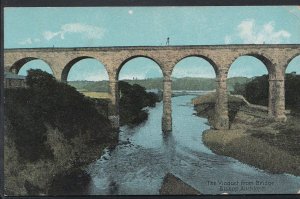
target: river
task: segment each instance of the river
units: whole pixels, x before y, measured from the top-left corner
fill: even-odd
[[[207,119],[196,116],[192,105],[190,102],[194,96],[188,96],[172,97],[172,103],[173,131],[167,134],[162,133],[161,129],[162,103],[157,103],[157,106],[149,109],[149,116],[148,120],[138,126],[131,128],[126,126],[122,127],[119,137],[119,143],[113,151],[105,150],[104,155],[94,163],[90,164],[87,170],[92,179],[89,188],[88,193],[92,195],[104,195],[108,194],[125,195],[131,195],[140,194],[145,195],[159,194],[159,190],[166,173],[171,173],[204,194],[220,194],[224,192],[234,194],[245,194],[249,193],[258,194],[268,193],[277,194],[297,193],[300,188],[300,177],[296,177],[288,174],[271,174],[240,162],[232,158],[218,155],[215,154],[204,145],[202,141],[202,135],[203,131],[210,128],[207,124]],[[220,185],[221,182],[226,183],[221,189]],[[265,183],[257,186],[258,182]]]

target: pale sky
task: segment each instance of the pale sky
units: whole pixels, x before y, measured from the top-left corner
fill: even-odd
[[[166,38],[170,36],[170,45],[201,45],[224,44],[300,44],[300,6],[268,6],[246,7],[121,7],[51,8],[4,8],[4,48],[24,48],[47,47],[81,47],[114,46],[165,45]],[[148,78],[163,77],[160,68],[152,61],[145,58],[136,58],[125,64],[120,73],[120,79],[130,79],[134,77],[139,79]],[[102,64],[94,59],[85,59],[75,64],[69,73],[68,80],[107,80],[108,76]],[[191,57],[183,60],[177,64],[173,72],[173,77],[215,77],[214,71],[211,65],[203,59]],[[257,58],[244,56],[234,62],[229,72],[229,76],[244,76],[251,77],[268,73],[265,67]],[[24,75],[29,68],[40,68],[51,73],[49,66],[41,60],[36,60],[28,63],[22,67],[19,73]],[[300,58],[296,57],[289,65],[287,72],[296,71],[300,74]]]

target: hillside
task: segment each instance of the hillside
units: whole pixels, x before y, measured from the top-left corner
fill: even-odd
[[[173,90],[215,90],[215,78],[202,78],[186,77],[184,78],[173,78],[172,87]],[[109,88],[108,81],[69,81],[68,84],[74,87],[78,90],[84,91],[103,92],[108,92]],[[157,88],[159,89],[163,89],[163,78],[150,78],[152,79],[136,80],[124,80],[132,85],[137,84],[148,89],[153,89]],[[236,83],[243,84],[250,81],[250,78],[242,77],[234,77],[228,79],[228,89],[233,91],[233,88]]]
[[[33,195],[45,194],[49,193],[49,189],[58,176],[67,174],[84,166],[89,164],[100,156],[103,149],[108,146],[117,142],[117,133],[113,131],[109,120],[98,112],[95,107],[95,102],[76,91],[73,87],[56,81],[53,76],[40,70],[29,70],[26,78],[27,88],[9,89],[5,89],[5,128],[4,157],[5,194],[12,195],[22,195],[26,194]]]

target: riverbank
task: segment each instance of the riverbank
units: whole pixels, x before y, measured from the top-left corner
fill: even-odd
[[[57,129],[48,128],[47,133],[47,145],[49,145],[53,153],[53,157],[36,161],[32,161],[24,160],[17,149],[15,143],[13,142],[5,136],[4,151],[4,158],[5,194],[8,195],[73,195],[84,194],[83,190],[87,190],[83,187],[86,187],[90,181],[90,176],[85,171],[86,166],[100,158],[104,148],[114,146],[117,142],[117,134],[111,132],[112,137],[103,142],[95,142],[89,141],[89,136],[87,135],[78,136],[70,140],[66,139]]]
[[[252,105],[239,96],[233,96],[231,95],[228,97],[229,101],[229,110],[230,130],[207,130],[203,135],[203,143],[207,146],[216,154],[232,157],[242,162],[273,173],[287,173],[299,176],[300,174],[300,134],[300,118],[292,115],[288,115],[288,119],[286,123],[280,123],[272,121],[268,117],[266,107]],[[193,102],[199,116],[207,117],[211,126],[214,122],[214,116],[213,118],[215,96],[213,93],[193,99]]]
[[[10,196],[31,195],[44,195],[48,194],[53,195],[58,193],[53,188],[58,182],[62,182],[67,176],[75,176],[78,174],[79,179],[88,179],[85,173],[82,172],[85,167],[100,157],[104,148],[117,143],[118,139],[118,133],[113,130],[109,120],[103,115],[97,111],[95,102],[89,98],[85,97],[74,89],[66,84],[56,81],[53,76],[40,70],[29,70],[26,79],[27,88],[9,89],[5,89],[5,117],[4,126],[5,130],[4,143],[4,176],[5,180],[4,189],[5,194]],[[73,194],[66,191],[64,195]],[[75,184],[67,183],[71,187]],[[72,182],[76,183],[76,179]]]

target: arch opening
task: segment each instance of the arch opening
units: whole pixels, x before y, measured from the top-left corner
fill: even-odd
[[[22,59],[21,59],[14,63],[12,67],[10,68],[10,72],[11,72],[24,76],[26,76],[29,69],[39,69],[53,75],[53,70],[49,64],[45,61],[41,59],[33,57],[27,57]]]
[[[285,75],[285,104],[286,108],[292,111],[292,113],[300,114],[300,89],[299,91],[300,83],[300,55],[297,55],[297,56],[290,60],[286,68]]]
[[[186,56],[180,59],[175,65],[173,69],[174,71],[174,69],[177,65],[178,64],[182,65],[182,61],[184,65],[184,62],[188,62],[190,61],[188,60],[193,60],[189,62],[196,62],[198,62],[194,60],[198,60],[198,61],[200,64],[200,66],[202,62],[203,67],[204,66],[207,67],[208,62],[213,68],[216,76],[218,70],[216,64],[209,58],[205,56],[201,55],[189,55],[187,56]],[[201,59],[201,63],[200,62]],[[206,64],[203,64],[204,63]]]
[[[163,71],[159,63],[154,59],[148,56],[142,55],[136,55],[131,57],[130,57],[123,61],[119,67],[117,71],[117,73],[116,77],[118,81],[120,78],[120,72],[125,70],[122,70],[125,65],[127,66],[125,67],[135,67],[131,65],[144,65],[150,66],[146,68],[152,67],[157,68],[157,66],[159,67],[161,74]],[[141,74],[145,72],[140,71],[140,75]],[[155,76],[154,74],[154,77],[158,77],[157,75]],[[139,70],[139,68],[136,69]]]
[[[171,77],[172,77],[172,90],[193,91],[208,91],[215,90],[215,80],[217,72],[216,65],[212,61],[208,61],[207,59],[200,56],[189,56],[182,59],[174,66]]]
[[[121,125],[128,124],[137,124],[147,119],[148,115],[147,111],[143,109],[146,107],[152,107],[156,106],[156,102],[162,101],[163,79],[163,74],[161,69],[159,65],[152,59],[142,56],[132,58],[128,59],[122,63],[117,74],[118,82],[118,87],[117,94],[119,98],[119,107],[120,123]]]
[[[270,61],[262,56],[254,55],[244,55],[237,58],[231,65],[228,73],[227,86],[229,93],[237,95],[242,95],[248,101],[253,104],[263,105],[264,106],[268,106],[269,100],[269,75],[271,70],[272,70]]]
[[[63,70],[62,75],[62,81],[66,82],[70,85],[76,88],[76,90],[89,97],[93,98],[102,99],[102,98],[106,99],[110,99],[108,78],[108,74],[104,65],[100,62],[94,58],[90,57],[79,57],[72,60],[67,64]]]
[[[183,124],[188,122],[177,116],[181,114],[182,109],[180,107],[182,103],[192,103],[197,111],[197,115],[204,115],[210,118],[210,114],[214,115],[214,111],[215,101],[213,100],[207,103],[201,103],[206,99],[213,99],[212,93],[216,90],[216,78],[217,70],[216,66],[212,61],[208,61],[207,59],[200,56],[189,56],[182,59],[174,66],[171,77],[172,79],[172,106],[173,108],[172,113],[172,117],[175,124]],[[210,109],[212,108],[207,115],[205,114],[206,110]]]

